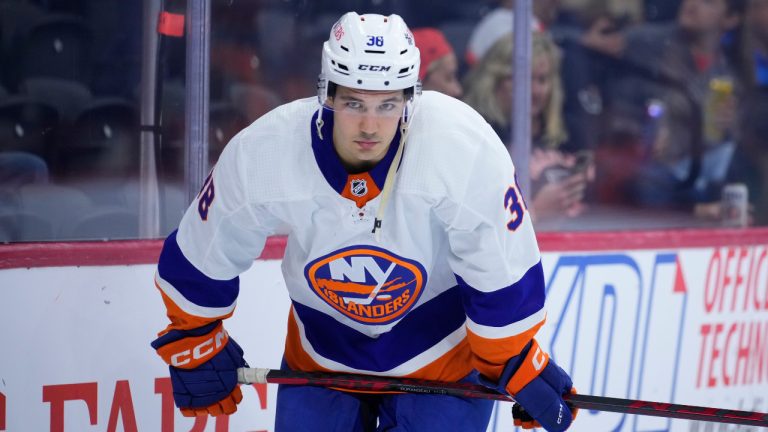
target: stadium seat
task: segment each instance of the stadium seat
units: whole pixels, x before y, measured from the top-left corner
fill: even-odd
[[[66,230],[63,238],[70,240],[122,239],[134,239],[138,237],[138,214],[123,208],[109,207],[98,207],[87,213],[83,213],[80,219],[76,220],[70,229]]]
[[[39,3],[44,3],[49,11],[57,12],[72,13],[80,15],[84,14],[87,4],[92,2],[86,0],[25,0],[28,1],[33,1]],[[98,3],[106,3],[111,4],[112,2],[102,1]]]
[[[90,199],[82,192],[76,189],[66,186],[50,184],[30,184],[19,187],[17,191],[19,198],[19,214],[31,214],[45,220],[51,225],[52,233],[48,239],[58,239],[86,213],[90,212],[93,206]]]
[[[21,75],[22,79],[33,77],[54,77],[73,80],[78,80],[84,83],[90,83],[91,62],[90,58],[91,32],[83,18],[69,14],[51,14],[42,18],[32,25],[23,41],[20,61]]]
[[[78,113],[90,102],[93,97],[89,88],[81,82],[73,80],[50,77],[35,77],[33,78],[27,78],[22,81],[19,87],[20,92],[45,101],[58,109],[60,117],[64,123],[71,123],[75,120],[74,116]]]
[[[23,48],[22,42],[34,23],[44,16],[45,12],[39,5],[24,1],[5,0],[0,2],[0,70],[4,84],[10,89],[15,89],[19,79],[19,73],[18,66]]]
[[[14,241],[14,236],[11,227],[7,226],[0,215],[0,243],[6,243]]]
[[[0,151],[0,208],[2,208],[5,200],[5,193],[8,189],[13,190],[25,184],[47,184],[50,179],[50,174],[48,163],[41,157],[32,153],[16,151]]]
[[[36,214],[20,211],[12,213],[4,213],[0,214],[0,241],[6,242],[35,241],[49,241],[55,238],[54,229],[50,221]]]
[[[170,182],[164,182],[159,185],[160,205],[160,234],[164,237],[177,228],[182,216],[190,204],[186,196],[184,185]],[[139,182],[127,182],[122,189],[126,202],[126,208],[139,208]]]
[[[0,101],[0,151],[23,151],[32,153],[45,158],[49,156],[48,147],[53,141],[57,135],[59,123],[59,114],[55,107],[42,100],[24,96],[13,96]]]
[[[212,103],[209,108],[209,159],[212,165],[218,158],[225,145],[241,130],[248,124],[245,116],[235,105],[225,102]]]
[[[248,123],[252,122],[278,106],[283,102],[278,94],[264,86],[251,84],[238,84],[231,85],[229,92],[229,98],[238,110],[246,116]]]
[[[99,177],[83,177],[66,183],[67,186],[77,189],[85,194],[95,206],[103,206],[101,205],[123,207],[127,206],[125,194],[123,192],[124,186],[128,180],[120,177],[111,178]]]
[[[110,177],[122,177],[138,173],[139,162],[139,144],[138,115],[134,106],[125,100],[114,98],[101,98],[94,101],[77,114],[74,124],[65,137],[57,142],[56,158],[61,168],[61,175],[70,178],[84,175],[104,175]]]

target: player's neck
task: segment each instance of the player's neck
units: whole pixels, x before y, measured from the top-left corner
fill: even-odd
[[[347,161],[339,155],[339,159],[346,172],[349,174],[358,174],[370,171],[381,161],[355,161],[353,162]]]

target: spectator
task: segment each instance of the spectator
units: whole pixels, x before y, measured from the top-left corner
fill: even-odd
[[[617,17],[624,17],[633,22],[643,21],[644,9],[648,9],[650,3],[659,2],[659,1],[673,5],[680,0],[582,0],[561,0],[562,9],[576,11],[599,10],[607,12],[610,16]],[[649,7],[656,7],[654,4]]]
[[[560,56],[558,48],[546,33],[536,32],[533,37],[532,46],[531,126],[533,151],[530,162],[530,171],[532,186],[531,212],[537,220],[551,219],[562,214],[573,217],[579,215],[584,209],[584,194],[592,169],[588,160],[578,164],[576,155],[559,150],[568,138],[562,116],[563,95],[560,81]],[[467,77],[465,102],[472,106],[492,125],[503,141],[507,142],[511,139],[512,85],[512,66],[513,42],[510,34],[496,42]]]
[[[537,0],[532,3],[533,12],[532,27],[533,31],[551,31],[557,35],[558,43],[564,38],[573,39],[593,49],[610,54],[615,54],[622,42],[608,31],[613,24],[610,19],[591,20],[586,28],[574,28],[572,21],[577,21],[577,13],[574,9],[561,10],[561,0]],[[475,65],[494,43],[506,34],[512,31],[514,24],[514,0],[500,0],[498,6],[482,18],[472,31],[465,55],[468,65]],[[563,26],[565,31],[557,30]]]
[[[569,131],[568,150],[595,149],[597,141],[595,131],[601,119],[603,106],[603,75],[612,65],[613,60],[623,49],[624,41],[620,29],[622,20],[635,20],[637,14],[630,16],[629,11],[636,9],[636,5],[611,6],[616,2],[588,0],[538,0],[533,3],[533,30],[549,32],[561,51],[563,64],[568,64],[568,73],[562,77],[564,99],[563,117]],[[468,65],[474,65],[497,39],[513,30],[513,0],[502,0],[496,8],[485,16],[473,31],[468,44],[466,58]],[[611,12],[624,13],[620,18]]]
[[[634,203],[645,206],[690,208],[697,203],[718,200],[734,151],[736,139],[736,103],[740,85],[721,43],[727,34],[738,30],[744,10],[744,0],[684,0],[675,23],[667,25],[645,25],[626,33],[626,48],[621,58],[627,69],[610,85],[611,105],[617,124],[633,124],[637,135],[652,128],[660,133],[650,133],[646,158],[628,189]]]
[[[497,41],[513,30],[514,16],[513,12],[514,6],[514,0],[500,0],[497,7],[485,15],[473,29],[468,42],[465,58],[469,65],[475,65]],[[535,13],[532,23],[533,30],[541,30],[541,26]],[[540,3],[548,5],[552,3],[557,3],[559,0],[541,0],[533,3]],[[542,10],[541,6],[537,6],[538,10]]]
[[[458,61],[453,49],[440,30],[426,27],[412,30],[415,42],[420,51],[421,63],[419,75],[423,90],[431,90],[438,91],[456,98],[460,98],[463,91],[461,84],[457,76],[458,70]]]
[[[752,171],[739,169],[747,163],[743,162],[732,170],[732,174],[741,174],[737,179],[749,186],[750,202],[754,204],[754,213],[755,223],[761,225],[768,224],[768,161],[768,126],[765,121],[768,116],[768,0],[749,0],[745,20],[744,43],[742,47],[736,46],[737,55],[741,54],[740,71],[746,88],[740,111],[740,123],[741,141],[736,156],[751,163]]]
[[[748,7],[746,15],[747,42],[746,46],[747,52],[747,63],[751,66],[748,78],[751,85],[761,88],[768,89],[768,0],[748,0]]]

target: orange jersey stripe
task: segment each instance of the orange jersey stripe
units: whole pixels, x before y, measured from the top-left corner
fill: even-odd
[[[447,353],[423,368],[411,374],[406,375],[402,378],[420,379],[435,380],[443,382],[457,382],[468,375],[472,371],[471,359],[472,355],[466,337],[462,342]],[[403,393],[401,392],[381,392],[359,391],[365,393]],[[337,389],[350,392],[358,392],[353,390]]]
[[[434,361],[414,372],[403,377],[418,379],[429,379],[450,382],[458,381],[468,375],[472,369],[472,355],[469,343],[466,338],[456,346]],[[299,329],[292,310],[289,314],[285,354],[285,361],[291,369],[310,372],[314,371],[331,372],[333,371],[323,367],[313,360],[309,354],[302,347]]]
[[[192,315],[185,312],[163,292],[159,285],[155,282],[156,286],[160,292],[167,311],[167,315],[171,322],[165,329],[158,334],[159,337],[171,330],[188,330],[201,327],[214,321],[226,319],[231,316],[234,310],[227,314],[219,317],[207,318]]]
[[[426,366],[413,373],[406,376],[407,378],[436,380],[447,382],[455,382],[467,376],[472,370],[472,355],[469,343],[465,337],[458,345],[442,356]]]
[[[293,305],[289,311],[284,359],[288,365],[290,369],[309,372],[319,371],[322,372],[331,372],[331,370],[323,367],[316,363],[306,352],[301,345],[301,340],[299,328],[294,316]]]
[[[474,367],[483,375],[492,380],[498,380],[509,359],[521,353],[523,349],[533,338],[539,329],[544,324],[543,320],[524,332],[513,336],[497,339],[492,339],[484,338],[467,329],[467,338],[475,356]]]

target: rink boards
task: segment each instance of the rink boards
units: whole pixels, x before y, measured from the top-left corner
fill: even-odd
[[[580,393],[768,412],[768,230],[756,230],[722,231],[540,235],[547,286],[548,322],[537,338],[563,368],[570,372]],[[0,382],[0,431],[273,431],[275,386],[248,386],[238,412],[230,417],[191,420],[174,411],[167,370],[148,344],[167,323],[163,307],[152,281],[159,242],[109,243],[8,246],[0,247]],[[242,345],[251,367],[279,367],[289,304],[280,270],[283,241],[272,241],[265,253],[241,278],[241,291],[235,316],[226,322],[230,334]],[[582,411],[571,431],[692,431],[737,430],[662,418]],[[508,403],[499,406],[489,430],[512,431]]]

